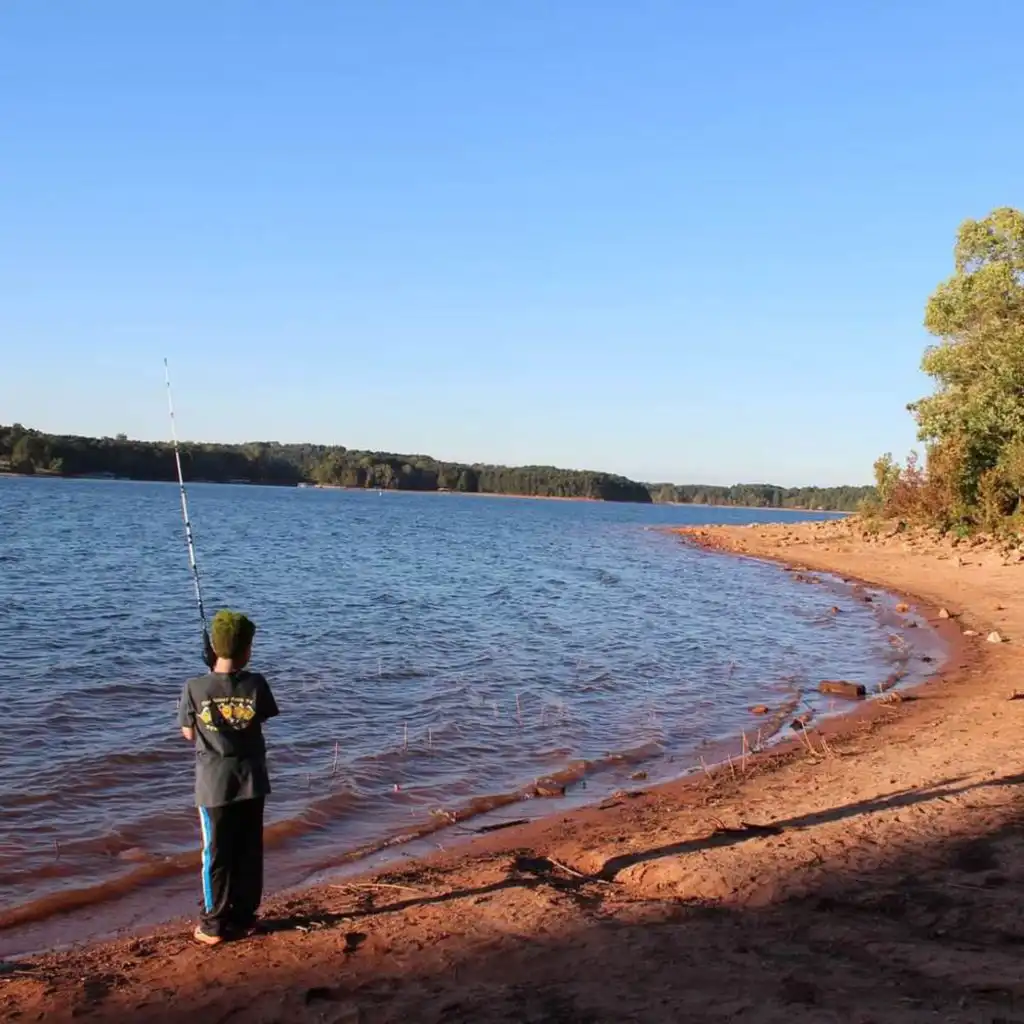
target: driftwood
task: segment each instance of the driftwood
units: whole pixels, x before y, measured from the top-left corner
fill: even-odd
[[[496,824],[487,825],[471,830],[474,834],[483,834],[514,827],[528,823],[528,819],[522,818],[505,822],[501,822]]]
[[[818,689],[820,693],[832,695],[852,700],[858,700],[866,697],[866,689],[864,685],[838,680],[826,680],[819,683]]]
[[[784,830],[781,826],[770,824],[759,824],[740,821],[739,827],[731,827],[726,825],[718,818],[712,817],[711,821],[716,826],[710,836],[731,835],[749,835],[772,836],[780,835]]]

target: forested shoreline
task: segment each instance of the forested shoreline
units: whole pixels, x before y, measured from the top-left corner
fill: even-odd
[[[874,495],[875,489],[870,486],[854,486],[786,488],[770,484],[738,484],[730,486],[703,485],[647,484],[653,502],[740,507],[839,511],[854,512],[861,503]]]
[[[954,249],[953,273],[930,295],[925,308],[924,325],[936,341],[926,349],[920,368],[934,380],[934,391],[908,406],[918,425],[918,438],[926,448],[923,462],[913,451],[902,465],[888,452],[875,462],[876,494],[861,509],[867,521],[899,520],[903,526],[915,523],[964,536],[979,532],[1019,542],[1024,535],[1024,211],[1002,206],[980,220],[968,219],[959,226]]]
[[[237,445],[186,442],[181,445],[183,471],[187,480],[293,486],[302,484],[386,490],[431,491],[601,500],[851,511],[874,490],[868,487],[783,488],[763,483],[733,486],[645,484],[615,474],[541,466],[509,467],[439,461],[428,456],[351,450],[340,446],[259,442]],[[71,477],[107,477],[170,482],[177,478],[171,443],[135,441],[123,436],[98,438],[50,434],[16,425],[0,427],[0,471]]]

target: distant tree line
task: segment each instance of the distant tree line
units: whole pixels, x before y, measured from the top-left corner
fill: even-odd
[[[442,462],[426,456],[350,450],[340,446],[255,442],[239,445],[188,443],[181,444],[183,470],[188,480],[286,485],[305,483],[356,488],[521,495],[650,503],[651,497],[646,486],[617,475],[542,466],[506,467]],[[171,481],[177,477],[171,444],[134,441],[124,436],[101,438],[47,434],[17,425],[0,427],[0,470],[26,474],[41,473],[66,476],[107,476],[140,480]]]
[[[855,511],[863,501],[872,497],[875,489],[869,486],[812,487],[786,488],[769,484],[740,484],[729,486],[656,484],[648,486],[653,502],[761,508],[784,508],[810,510]]]
[[[351,450],[341,446],[261,442],[233,445],[188,442],[181,445],[183,470],[187,480],[295,486],[302,483],[353,488],[418,491],[440,491],[635,502],[668,502],[784,508],[851,510],[874,489],[853,487],[788,489],[769,485],[738,485],[731,487],[662,484],[648,485],[609,473],[561,469],[547,466],[510,467],[442,462],[427,456]],[[23,474],[35,473],[66,476],[105,476],[140,480],[169,481],[176,479],[173,449],[169,443],[134,441],[123,435],[101,438],[47,434],[17,425],[0,427],[0,469]]]

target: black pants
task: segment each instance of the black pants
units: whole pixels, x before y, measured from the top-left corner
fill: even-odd
[[[262,898],[263,876],[263,823],[264,801],[262,797],[216,807],[198,808],[203,839],[202,866],[203,911],[201,915],[201,927],[207,934],[222,935],[233,929],[244,929],[253,923]]]

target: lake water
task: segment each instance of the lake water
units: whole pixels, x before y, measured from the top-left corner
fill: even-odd
[[[562,809],[567,800],[594,799],[626,784],[641,764],[651,780],[677,775],[739,743],[766,739],[767,719],[752,716],[750,705],[779,707],[823,678],[846,678],[874,686],[908,658],[905,635],[927,639],[924,628],[899,637],[885,596],[871,603],[835,580],[808,586],[776,566],[699,552],[660,529],[663,525],[793,519],[788,513],[409,494],[194,485],[190,499],[207,605],[243,608],[259,625],[253,667],[268,675],[283,713],[267,727],[275,792],[268,809],[268,883],[275,887],[298,883],[399,836],[423,833],[451,816],[498,805],[549,775],[570,781],[566,798],[511,804],[501,814]],[[192,805],[192,752],[176,733],[175,704],[184,678],[203,670],[176,488],[158,483],[7,479],[0,479],[0,690],[4,709],[0,754],[0,953],[64,942],[193,910],[199,827]]]

